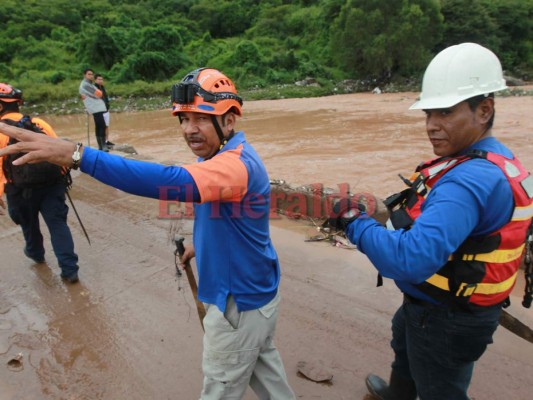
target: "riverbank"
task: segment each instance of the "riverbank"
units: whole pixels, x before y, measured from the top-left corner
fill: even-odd
[[[380,88],[370,83],[352,80],[344,81],[334,85],[321,86],[310,80],[291,85],[281,85],[264,88],[256,88],[239,92],[244,101],[267,100],[276,100],[294,98],[310,98],[334,95],[362,93],[371,93],[375,89],[381,93],[392,93],[415,92],[419,89],[417,84],[390,84]],[[126,112],[149,111],[168,109],[172,106],[170,98],[170,82],[168,94],[157,93],[150,95],[113,95],[113,84],[106,84],[111,103],[111,112]],[[24,112],[33,115],[68,115],[86,113],[82,100],[77,96],[60,99],[52,99],[33,102],[30,97],[26,99]],[[522,86],[512,86],[508,90],[498,93],[498,96],[506,97],[511,96],[533,96],[533,85],[524,85]]]

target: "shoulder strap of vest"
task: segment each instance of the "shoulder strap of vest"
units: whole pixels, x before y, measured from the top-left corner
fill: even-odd
[[[14,126],[25,129],[35,132],[40,133],[45,133],[39,126],[32,121],[32,117],[28,115],[23,115],[19,120],[15,120],[6,118],[2,119],[2,121],[9,125]],[[13,144],[18,141],[10,137],[9,144]]]
[[[465,156],[469,158],[478,158],[487,159],[488,153],[487,151],[478,149],[473,149],[466,153]]]

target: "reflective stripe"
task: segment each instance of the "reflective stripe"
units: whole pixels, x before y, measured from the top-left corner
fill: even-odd
[[[470,296],[475,293],[480,294],[488,295],[500,293],[510,290],[515,282],[518,272],[518,271],[506,280],[502,282],[496,283],[486,283],[470,284],[462,283],[456,293],[456,296]]]
[[[488,295],[500,293],[507,291],[512,287],[516,279],[518,271],[509,278],[502,282],[494,283],[479,283],[477,284],[461,283],[456,293],[456,296],[470,296],[475,293]],[[437,274],[436,273],[425,281],[442,290],[450,291],[448,278]]]
[[[427,279],[426,282],[430,283],[430,284],[439,288],[446,291],[450,291],[448,278],[445,277],[441,275],[435,274],[434,275]]]
[[[520,182],[520,184],[524,190],[527,194],[530,199],[533,198],[533,177],[530,175],[527,176],[527,177]]]
[[[533,217],[533,203],[529,205],[524,207],[515,207],[512,217],[512,220],[516,221],[519,220],[525,220],[529,219]]]
[[[444,169],[449,167],[457,162],[457,159],[451,159],[450,161],[444,162],[437,165],[433,167],[428,168],[428,177],[430,178],[437,174]]]
[[[499,249],[493,251],[489,253],[471,254],[463,254],[462,257],[454,257],[454,255],[450,255],[448,259],[450,261],[455,260],[472,261],[476,261],[496,263],[503,263],[510,262],[518,258],[522,255],[523,250],[525,246],[525,242],[522,245],[515,249]]]
[[[506,160],[504,162],[504,169],[507,175],[511,178],[515,178],[519,176],[520,175],[520,171],[515,165],[510,162]]]

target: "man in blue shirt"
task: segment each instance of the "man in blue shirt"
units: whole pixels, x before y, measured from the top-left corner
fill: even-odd
[[[347,236],[370,260],[382,276],[393,279],[404,295],[404,301],[393,317],[391,345],[395,354],[389,383],[371,373],[365,382],[373,398],[392,400],[466,400],[474,365],[490,344],[498,323],[502,307],[514,285],[524,249],[526,234],[531,221],[533,188],[531,178],[508,148],[491,135],[495,111],[493,93],[506,88],[499,59],[489,50],[471,42],[443,49],[431,62],[425,72],[420,99],[411,108],[425,111],[427,133],[434,152],[439,158],[421,165],[410,179],[407,190],[386,200],[391,212],[387,229],[366,214],[364,204],[352,204],[347,198],[337,202],[329,222],[335,228],[344,230]]]
[[[273,343],[279,305],[280,265],[269,235],[270,183],[265,167],[256,152],[246,140],[243,132],[234,130],[237,117],[242,115],[242,102],[232,81],[216,69],[200,68],[186,75],[180,83],[173,86],[173,115],[178,116],[185,141],[198,159],[198,163],[179,167],[131,160],[63,141],[36,140],[16,130],[14,134],[21,142],[17,146],[27,153],[20,162],[36,157],[61,165],[77,168],[103,182],[132,194],[166,200],[194,202],[195,218],[193,237],[194,248],[187,248],[182,258],[183,264],[196,255],[199,281],[197,298],[206,304],[203,362],[204,382],[201,399],[241,399],[249,385],[261,399],[292,400],[296,398],[289,385],[279,353]],[[10,128],[0,124],[0,132],[13,132]]]

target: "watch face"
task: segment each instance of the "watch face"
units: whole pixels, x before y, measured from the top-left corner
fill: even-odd
[[[359,215],[359,210],[355,209],[351,209],[342,215],[343,218],[350,218],[355,217]]]

